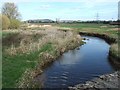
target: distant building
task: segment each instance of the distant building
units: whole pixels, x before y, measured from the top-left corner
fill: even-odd
[[[58,22],[65,23],[72,23],[76,21],[72,20],[61,20]]]
[[[79,23],[83,21],[80,20],[75,21]]]
[[[75,21],[77,20],[60,20],[61,23],[71,23],[80,22],[80,20]]]
[[[37,19],[35,20],[28,20],[25,22],[32,23],[51,23],[55,21],[48,19]]]

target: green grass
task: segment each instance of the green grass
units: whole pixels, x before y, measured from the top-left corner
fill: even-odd
[[[86,24],[79,23],[77,24],[58,24],[62,27],[64,27],[75,28],[79,29],[86,28],[99,28],[101,27],[99,26],[103,24]]]
[[[91,33],[104,34],[109,36],[110,37],[117,39],[118,41],[118,42],[113,45],[111,45],[110,52],[111,50],[114,55],[112,56],[118,57],[120,57],[120,56],[118,56],[118,51],[116,45],[117,47],[117,44],[120,45],[120,44],[118,44],[119,41],[118,38],[118,36],[120,33],[118,29],[118,26],[116,25],[102,24],[88,24],[90,23],[86,24],[81,23],[77,24],[79,23],[75,24],[66,24],[62,23],[64,24],[59,24],[56,26],[68,28],[72,28],[74,31],[79,32],[87,32]]]
[[[106,24],[88,24],[90,23],[85,24],[81,23],[73,24],[68,24],[62,23],[64,24],[59,24],[56,26],[62,27],[71,28],[76,31],[80,32],[84,32],[82,31],[86,32],[97,33],[102,34],[106,34],[111,36],[112,37],[117,38],[118,34],[117,26],[118,28],[118,26]],[[116,29],[116,30],[113,29],[117,28]]]
[[[39,58],[39,54],[42,52],[48,51],[48,52],[52,50],[53,48],[52,49],[52,44],[50,43],[46,44],[40,49],[41,50],[34,52],[29,53],[31,54],[25,54],[21,55],[11,56],[8,55],[3,53],[3,57],[2,66],[3,64],[2,70],[3,74],[2,72],[3,76],[2,74],[3,78],[2,76],[3,82],[3,89],[4,87],[11,88],[15,87],[16,83],[17,85],[18,80],[25,71],[27,68],[34,68],[36,65],[39,59],[37,58]]]
[[[2,32],[1,36],[2,34],[2,38],[4,38],[10,36],[17,34],[19,33],[16,32]]]

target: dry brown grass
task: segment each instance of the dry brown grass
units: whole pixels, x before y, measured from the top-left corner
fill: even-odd
[[[10,38],[11,38],[11,41],[7,40],[5,44],[9,41],[10,42],[9,47],[5,49],[5,53],[6,53],[12,56],[20,54],[28,54],[28,56],[31,52],[38,51],[45,45],[48,43],[50,43],[52,46],[54,48],[48,51],[45,51],[41,52],[36,56],[38,56],[35,67],[33,69],[29,68],[26,68],[26,69],[22,75],[18,80],[17,87],[21,88],[30,87],[34,87],[34,84],[31,84],[32,81],[34,77],[41,73],[42,73],[42,67],[43,67],[52,62],[61,54],[66,51],[73,48],[74,46],[74,48],[79,45],[80,45],[81,39],[80,35],[77,34],[77,33],[70,31],[69,30],[65,32],[60,30],[58,30],[55,28],[48,28],[45,30],[32,30],[26,31],[28,30],[22,31],[24,30],[18,31],[13,31],[18,33],[13,36],[6,37],[4,40]],[[35,62],[33,59],[33,61],[28,60],[24,62],[26,62],[30,63],[31,62]],[[17,46],[16,44],[17,41]]]
[[[118,50],[118,44],[112,44],[110,50],[113,54],[114,55],[118,57],[119,57],[119,50],[118,52],[119,48]]]
[[[78,42],[78,44],[81,39],[80,36],[75,33],[74,33],[70,31],[64,32],[65,31],[56,30],[56,28],[53,28],[44,30],[36,31],[38,30],[24,31],[17,31],[20,33],[16,36],[18,37],[14,37],[16,40],[17,41],[19,39],[16,38],[21,37],[17,47],[15,46],[16,42],[14,40],[14,43],[13,41],[11,45],[8,49],[4,50],[10,55],[22,54],[26,53],[30,54],[29,53],[37,50],[41,50],[40,49],[44,44],[48,43],[52,43],[55,48],[58,49],[62,48],[62,49],[64,52],[63,48],[64,46],[64,48],[68,46],[70,44],[75,43],[73,42]],[[35,38],[36,37],[34,36],[38,36],[38,37]],[[37,39],[35,41],[34,38]]]

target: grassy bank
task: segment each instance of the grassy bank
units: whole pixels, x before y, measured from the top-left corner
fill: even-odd
[[[82,32],[83,33],[90,34],[92,34],[90,35],[95,34],[99,36],[103,35],[107,37],[105,38],[110,38],[109,41],[111,42],[110,39],[112,39],[113,39],[113,41],[111,45],[110,51],[111,55],[117,58],[120,58],[120,56],[118,54],[118,48],[120,44],[118,44],[119,40],[118,36],[120,33],[118,29],[118,26],[116,25],[102,24],[88,24],[90,23],[86,24],[80,23],[78,24],[61,24],[57,25],[62,31],[62,28],[65,28],[70,29],[79,33]],[[116,42],[114,42],[114,39],[115,39]]]
[[[10,87],[8,88],[12,87],[11,88],[16,86],[17,81],[18,83],[18,78],[19,78],[22,76],[20,75],[24,73],[26,69],[31,68],[31,69],[34,68],[37,63],[37,61],[39,53],[43,52],[48,51],[53,48],[52,47],[50,44],[47,44],[43,46],[40,50],[35,52],[30,52],[32,53],[25,55],[27,54],[19,55],[20,54],[12,56],[8,55],[5,55],[4,53],[3,60],[3,87]]]
[[[82,44],[81,37],[75,32],[69,31],[67,32],[59,31],[54,28],[51,29],[43,30],[38,30],[20,31],[3,31],[3,49],[2,47],[3,55],[2,54],[3,58],[2,64],[3,66],[2,68],[3,73],[2,77],[3,81],[3,88],[12,88],[16,87],[23,88],[30,87],[34,87],[35,84],[32,83],[33,78],[39,74],[42,73],[42,69],[48,64],[52,62],[59,56],[66,51],[74,48],[81,44]]]

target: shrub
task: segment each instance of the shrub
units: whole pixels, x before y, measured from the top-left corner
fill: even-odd
[[[20,26],[20,21],[16,19],[11,19],[10,22],[10,29],[18,29]]]
[[[0,20],[2,23],[2,30],[7,29],[8,29],[10,25],[10,21],[8,17],[4,15],[0,15]]]
[[[110,52],[111,52],[113,56],[118,57],[119,57],[119,55],[118,44],[112,44],[110,48]]]

